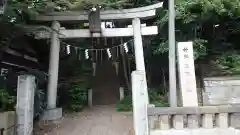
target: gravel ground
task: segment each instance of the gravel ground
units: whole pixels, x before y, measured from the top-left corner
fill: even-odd
[[[69,114],[64,115],[64,116],[61,120],[54,124],[55,123],[43,122],[38,122],[40,123],[36,126],[34,135],[133,135],[133,130],[132,113],[126,112],[116,112],[114,106],[98,106],[100,107],[95,107],[86,109],[82,112]]]

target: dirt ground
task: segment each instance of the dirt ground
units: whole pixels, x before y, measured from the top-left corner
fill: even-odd
[[[39,123],[36,129],[34,134],[37,135],[132,135],[133,131],[132,113],[128,112],[116,112],[114,106],[98,106],[100,107],[95,107],[86,109],[82,112],[69,114],[65,114],[63,118],[55,124],[51,123],[43,122]]]

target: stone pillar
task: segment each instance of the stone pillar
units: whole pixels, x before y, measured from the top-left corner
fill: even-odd
[[[92,89],[89,89],[88,92],[88,106],[91,107],[92,107]]]
[[[124,97],[124,87],[120,87],[119,90],[120,95],[120,99],[121,101]]]
[[[144,59],[144,55],[143,48],[141,32],[141,26],[140,19],[135,17],[132,21],[134,37],[134,47],[135,53],[136,69],[137,70],[132,73],[132,95],[133,105],[134,123],[135,135],[147,135],[149,134],[148,123],[147,109],[149,102],[147,86],[146,75]]]
[[[141,32],[141,26],[140,19],[138,18],[136,18],[132,20],[133,29],[134,35],[134,46],[135,56],[136,66],[136,70],[146,71],[145,70],[144,56],[143,49],[142,39]]]
[[[133,71],[131,76],[132,78],[132,91],[133,109],[133,119],[134,123],[135,135],[149,135],[148,120],[148,118],[147,109],[149,105],[148,98],[148,94],[146,84],[146,75],[144,71]]]
[[[47,109],[49,110],[46,110],[42,118],[44,120],[57,120],[61,118],[62,116],[62,109],[60,108],[56,108],[57,93],[58,79],[59,60],[60,44],[60,42],[57,31],[59,31],[60,27],[60,26],[59,22],[54,21],[52,25],[52,29],[55,30],[52,32],[51,41],[50,53],[49,70],[48,74],[49,73],[47,97]]]
[[[34,76],[28,75],[22,75],[18,77],[17,96],[16,115],[17,113],[17,135],[31,135],[33,134],[33,130],[34,106],[34,95],[36,87],[35,78]]]
[[[52,29],[54,30],[52,33],[51,41],[50,52],[49,70],[48,90],[47,101],[48,104],[47,105],[48,109],[51,109],[56,108],[57,89],[58,81],[58,75],[59,61],[60,43],[58,36],[58,33],[55,31],[58,31],[60,27],[60,24],[58,22],[54,21],[52,25]]]
[[[198,106],[198,100],[196,83],[195,70],[194,62],[193,43],[191,42],[178,42],[177,48],[178,58],[179,79],[180,80],[179,83],[181,91],[182,97],[182,103],[183,107],[196,106]]]

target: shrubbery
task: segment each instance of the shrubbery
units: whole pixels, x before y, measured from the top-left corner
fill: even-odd
[[[75,84],[74,86],[73,84],[69,90],[69,96],[68,109],[70,109],[72,111],[81,111],[85,105],[87,105],[88,98],[88,94],[87,87],[86,87],[83,85],[79,84]]]
[[[149,89],[148,92],[150,103],[155,105],[157,107],[168,107],[169,105],[166,97],[166,93],[162,89],[158,89],[154,88],[156,89]],[[133,96],[129,95],[127,96],[126,96],[121,100],[117,103],[116,108],[117,111],[132,111],[132,97]]]
[[[2,88],[1,90],[0,88],[0,112],[5,111],[15,110],[14,109],[14,108],[16,101],[16,97],[14,96],[9,95],[8,91],[6,89]]]

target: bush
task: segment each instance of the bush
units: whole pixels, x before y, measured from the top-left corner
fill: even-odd
[[[16,101],[16,97],[14,96],[9,95],[8,91],[6,89],[2,88],[1,90],[0,88],[0,112],[3,111],[7,111],[14,110],[15,105]]]
[[[149,100],[151,104],[153,104],[157,107],[165,107],[169,106],[167,98],[165,94],[165,93],[157,91],[159,90],[154,89],[150,89],[148,92],[149,96]]]
[[[68,63],[69,65],[70,67],[67,73],[63,68],[62,73],[61,81],[60,79],[58,88],[60,89],[58,94],[59,98],[59,100],[58,104],[66,109],[66,111],[72,111],[77,112],[82,110],[85,105],[87,105],[88,97],[88,90],[90,85],[91,87],[92,69],[92,63],[89,61],[85,61],[80,63],[77,61],[74,60],[70,61],[64,61],[64,67],[65,67],[66,62],[70,62]]]
[[[68,110],[69,108],[72,112],[73,111],[77,112],[82,110],[83,108],[87,103],[88,92],[86,87],[82,86],[79,84],[74,84],[76,85],[72,85],[69,91],[69,99],[70,97],[68,104]]]
[[[148,92],[150,104],[154,104],[157,107],[168,107],[169,105],[166,97],[164,92],[161,91],[163,90],[155,89],[149,89]],[[132,111],[132,96],[130,95],[125,97],[116,104],[116,110],[119,111]]]
[[[119,111],[131,111],[132,109],[132,97],[133,96],[129,95],[125,97],[116,104],[116,110]]]
[[[46,91],[45,91],[42,89],[40,89],[36,88],[35,92],[34,103],[34,118],[36,118],[42,115],[46,108],[47,108],[46,97]]]

